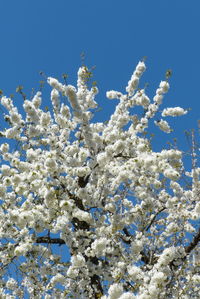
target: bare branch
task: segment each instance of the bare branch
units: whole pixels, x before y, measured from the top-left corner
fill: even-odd
[[[56,244],[62,245],[66,244],[65,241],[59,238],[52,238],[47,236],[43,236],[41,237],[37,237],[36,242],[37,243],[41,243]]]
[[[191,243],[186,247],[185,246],[185,251],[187,255],[197,246],[199,241],[200,241],[200,227],[196,236],[195,235]]]
[[[156,218],[160,213],[166,209],[164,206],[163,208],[156,213],[150,222],[148,226],[147,224],[147,228],[146,226],[145,231],[148,231],[151,226],[154,222]]]

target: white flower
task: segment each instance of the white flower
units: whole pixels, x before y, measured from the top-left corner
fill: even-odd
[[[105,253],[106,245],[108,244],[108,240],[106,238],[102,237],[102,238],[96,240],[92,243],[91,247],[95,255],[100,256],[100,255],[104,255]]]
[[[200,202],[197,202],[195,207],[195,211],[199,216],[200,214]]]
[[[158,105],[162,104],[163,95],[161,94],[156,94],[153,99],[153,101],[157,103]]]
[[[76,172],[79,177],[83,177],[87,175],[88,175],[89,171],[90,173],[90,168],[88,167],[77,167],[76,170]]]
[[[10,139],[14,139],[18,137],[20,133],[20,132],[17,126],[15,126],[11,128],[6,130],[5,134],[6,138]]]
[[[175,223],[173,222],[168,224],[166,229],[166,233],[170,235],[178,231],[179,230],[179,226]],[[170,208],[170,206],[167,202],[167,208]],[[172,207],[173,209],[173,206]]]
[[[79,209],[78,208],[75,212],[74,210],[73,216],[77,218],[81,221],[86,221],[84,222],[90,223],[92,219],[92,215],[91,217],[90,213],[87,212]]]
[[[13,103],[11,99],[4,96],[1,98],[1,103],[7,110],[11,110],[13,107]]]
[[[167,265],[175,258],[176,254],[176,252],[175,247],[172,247],[164,249],[163,253],[161,255],[158,260],[158,265]]]
[[[30,243],[24,243],[19,245],[15,248],[14,253],[16,256],[23,256],[25,255],[27,251],[31,250],[32,246]]]
[[[145,92],[144,90],[140,90],[140,91],[136,93],[135,98],[134,96],[135,102],[134,100],[135,105],[140,105],[146,108],[147,108],[150,103],[150,100],[146,94],[145,96]]]
[[[166,280],[166,276],[163,272],[159,271],[156,271],[153,275],[151,279],[151,283],[161,284]]]
[[[22,117],[17,111],[18,110],[14,109],[10,112],[11,121],[12,123],[20,125],[19,124],[21,123]]]
[[[118,298],[121,299],[136,299],[137,298],[134,294],[130,292],[127,292],[123,294]]]
[[[48,126],[51,120],[51,117],[50,112],[44,113],[44,111],[41,115],[40,120],[41,125],[44,127],[44,126]]]
[[[12,182],[10,177],[5,177],[3,180],[3,185],[6,186],[11,186]]]
[[[35,107],[35,108],[39,108],[41,104],[42,98],[41,97],[41,93],[39,90],[34,97],[33,96],[32,102]]]
[[[12,183],[15,185],[19,185],[22,179],[22,178],[23,177],[18,174],[14,175],[12,177]]]
[[[70,266],[68,270],[67,271],[67,276],[73,279],[74,279],[78,276],[79,270],[78,269],[73,267],[74,266]]]
[[[195,283],[199,284],[200,282],[200,275],[198,274],[194,274],[192,277],[192,281]]]
[[[163,175],[164,173],[164,176],[170,179],[175,180],[179,179],[180,175],[177,171],[172,168],[167,168],[166,170],[165,168]]]
[[[121,296],[123,292],[123,288],[121,284],[115,283],[116,284],[112,284],[109,288],[108,292],[109,296],[109,299],[117,299]]]
[[[182,155],[182,152],[178,150],[171,149],[169,150],[162,150],[161,153],[162,157],[166,159],[181,159]]]
[[[52,169],[50,170],[54,170],[56,168],[57,164],[55,160],[56,159],[51,158],[47,158],[45,162],[45,165],[46,167]]]
[[[48,204],[54,200],[55,196],[55,191],[53,187],[52,187],[48,189],[46,189],[44,196],[46,204]]]
[[[3,143],[0,147],[0,151],[3,153],[7,153],[9,150],[9,144],[7,143]]]
[[[31,119],[31,120],[36,122],[40,119],[39,118],[37,110],[31,101],[25,100],[23,105],[24,109],[28,115]]]
[[[11,170],[10,166],[6,165],[2,165],[0,169],[2,174],[4,175],[2,176],[9,176],[11,174]]]
[[[105,205],[105,210],[110,212],[113,213],[115,212],[116,208],[116,207],[113,203],[109,203]]]
[[[195,232],[195,228],[189,223],[187,223],[184,227],[186,232],[193,233]]]
[[[149,286],[148,290],[151,296],[157,298],[157,294],[158,295],[160,291],[157,285],[155,284],[153,284]]]
[[[78,255],[73,255],[71,258],[71,262],[73,267],[78,267],[76,268],[84,267],[85,265],[85,258],[80,254],[76,254]]]
[[[66,280],[66,279],[62,274],[58,273],[56,275],[51,278],[50,283],[52,286],[56,284],[57,283],[61,283],[61,284],[65,282]]]
[[[97,156],[97,160],[98,164],[102,167],[106,165],[107,161],[108,157],[107,159],[107,155],[104,151],[103,153],[99,153]]]
[[[53,227],[52,232],[54,233],[58,233],[60,231],[65,230],[67,226],[69,221],[65,214],[63,215],[58,217],[56,223]]]
[[[17,288],[17,284],[16,280],[12,279],[14,278],[9,278],[7,282],[6,283],[6,288],[13,290]]]
[[[80,105],[79,104],[77,100],[76,90],[74,86],[70,85],[66,85],[68,86],[65,86],[65,93],[67,97],[68,97],[72,107],[74,110],[81,111]]]
[[[65,105],[62,103],[60,111],[63,116],[67,118],[70,118],[70,111],[69,107]]]
[[[60,82],[56,79],[51,77],[48,77],[47,80],[48,84],[54,88],[61,92],[63,91],[63,87],[61,83],[58,83]]]
[[[168,92],[169,88],[169,83],[166,81],[161,81],[159,86],[162,91],[162,93],[164,93]]]
[[[167,122],[161,119],[162,120],[156,121],[153,122],[163,131],[167,133],[170,133],[171,131],[171,129]]]
[[[106,97],[109,99],[120,99],[120,98],[122,95],[122,93],[112,90],[111,91],[107,91],[106,93]]]
[[[189,111],[182,109],[184,108],[179,107],[175,107],[173,108],[167,108],[163,110],[162,115],[163,117],[170,116],[174,116],[172,117],[179,116],[186,114]]]
[[[128,83],[128,87],[127,85],[126,90],[130,96],[133,95],[134,92],[138,85],[139,81],[140,78],[143,72],[145,71],[146,67],[143,61],[142,62],[140,61],[136,67],[136,68],[131,78]]]
[[[60,103],[59,98],[59,94],[58,90],[54,88],[51,92],[51,99],[53,106],[55,110],[55,112],[59,109]]]
[[[129,266],[128,268],[128,272],[131,277],[131,279],[135,280],[133,281],[137,280],[140,280],[142,276],[142,272],[140,268],[136,266]]]
[[[0,186],[0,198],[4,197],[5,196],[6,188],[5,186],[1,185]]]

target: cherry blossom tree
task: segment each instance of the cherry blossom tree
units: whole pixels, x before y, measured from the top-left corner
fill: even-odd
[[[1,161],[0,176],[0,298],[101,298],[106,299],[199,298],[200,274],[199,242],[200,238],[199,218],[200,214],[200,170],[195,163],[195,159],[190,171],[185,170],[182,151],[174,147],[155,152],[147,133],[149,129],[149,123],[161,110],[161,119],[153,122],[163,131],[170,134],[171,129],[165,117],[185,115],[188,111],[178,107],[161,109],[163,97],[169,88],[168,80],[161,81],[152,100],[146,94],[146,90],[138,88],[139,80],[146,68],[144,61],[139,61],[124,93],[112,90],[105,93],[108,99],[116,99],[117,103],[115,111],[107,122],[91,122],[97,104],[94,100],[99,88],[89,85],[90,70],[85,66],[79,67],[76,87],[49,77],[47,80],[52,89],[51,96],[52,109],[46,111],[41,108],[42,95],[39,91],[29,100],[24,96],[23,108],[25,112],[20,113],[10,97],[1,96],[2,109],[7,112],[3,115],[9,125],[0,133],[2,141],[0,148]],[[140,114],[134,114],[135,106],[141,106],[144,111]],[[183,175],[190,183],[190,188],[182,181]],[[13,140],[17,142],[17,146],[13,147]]]

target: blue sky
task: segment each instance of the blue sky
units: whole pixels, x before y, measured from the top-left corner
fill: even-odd
[[[67,73],[69,77],[69,83],[75,83],[77,70],[81,63],[80,55],[83,51],[86,55],[85,63],[90,67],[95,65],[94,79],[98,82],[100,90],[98,101],[103,110],[98,115],[98,120],[106,120],[114,108],[114,103],[105,99],[105,91],[112,89],[123,91],[130,77],[135,66],[140,59],[146,56],[147,71],[143,77],[141,85],[150,82],[147,92],[152,97],[160,81],[164,79],[166,70],[172,68],[173,74],[170,80],[170,91],[165,99],[166,106],[181,106],[185,108],[192,107],[189,115],[179,118],[176,123],[172,118],[171,125],[176,124],[176,130],[168,139],[177,135],[181,143],[186,141],[183,133],[185,129],[197,128],[197,120],[199,116],[199,96],[198,92],[199,82],[200,50],[199,34],[200,22],[200,4],[199,0],[188,1],[184,0],[127,0],[123,1],[117,0],[103,0],[99,1],[83,0],[38,0],[30,1],[24,0],[16,1],[9,0],[0,2],[1,19],[0,34],[0,87],[6,96],[15,93],[16,86],[22,84],[28,97],[31,93],[32,88],[38,89],[40,78],[39,71],[44,71],[47,76],[53,76],[61,79],[62,73]],[[45,94],[45,104],[48,104],[48,95]]]
[[[197,120],[199,116],[199,96],[198,92],[199,82],[200,50],[199,34],[200,22],[200,4],[199,0],[188,1],[184,0],[137,0],[103,0],[99,1],[85,0],[55,0],[28,0],[13,1],[9,0],[0,2],[1,19],[0,34],[0,87],[6,95],[14,94],[16,87],[20,84],[24,86],[27,96],[31,95],[31,89],[39,86],[40,77],[39,71],[44,71],[47,76],[54,76],[61,79],[63,73],[69,74],[69,83],[75,83],[77,70],[81,62],[80,55],[83,51],[86,55],[85,62],[88,66],[96,66],[94,78],[98,83],[100,90],[98,101],[103,110],[99,114],[99,119],[105,120],[112,110],[114,104],[105,99],[106,90],[115,89],[123,91],[130,76],[136,64],[142,57],[147,56],[146,64],[148,69],[144,76],[141,84],[150,83],[147,93],[152,96],[160,81],[165,78],[166,69],[172,69],[173,75],[170,80],[170,91],[165,99],[166,106],[181,106],[185,108],[192,107],[190,114],[177,120],[174,135],[182,138],[184,129],[197,128]],[[45,103],[48,103],[48,98],[45,94]],[[176,123],[172,120],[172,124]]]

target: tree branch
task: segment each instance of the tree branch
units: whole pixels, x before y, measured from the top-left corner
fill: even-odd
[[[145,231],[148,231],[151,226],[155,220],[158,215],[164,210],[167,208],[164,207],[156,213],[148,225],[146,226]]]
[[[85,211],[86,210],[82,202],[82,200],[67,190],[66,190],[68,194],[69,198],[73,199],[77,207],[81,210]]]
[[[185,251],[187,255],[195,248],[200,240],[200,227],[196,236],[195,235],[191,243],[186,247],[185,246]]]
[[[52,238],[48,236],[44,236],[40,237],[37,237],[36,242],[37,243],[41,243],[56,244],[62,245],[66,244],[65,241],[59,238]]]

